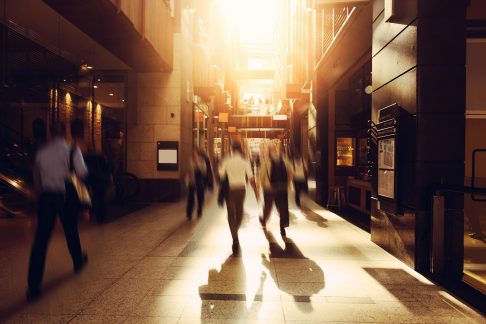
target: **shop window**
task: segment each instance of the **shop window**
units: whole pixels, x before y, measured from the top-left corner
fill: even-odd
[[[352,137],[337,137],[336,151],[336,165],[338,166],[353,167],[355,164],[355,139]]]

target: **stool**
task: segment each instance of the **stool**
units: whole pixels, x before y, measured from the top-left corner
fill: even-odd
[[[330,206],[338,207],[339,211],[341,208],[341,203],[345,203],[344,189],[343,186],[330,186],[329,189],[328,199],[326,207],[328,210]],[[341,195],[342,197],[344,199],[341,199]]]

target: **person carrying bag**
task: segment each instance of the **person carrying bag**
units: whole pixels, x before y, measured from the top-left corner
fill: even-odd
[[[66,189],[66,201],[69,205],[77,207],[79,209],[90,208],[92,205],[91,197],[88,189],[85,183],[79,178],[74,169],[73,162],[73,158],[76,148],[75,146],[71,146],[70,152],[69,165],[69,173],[68,178],[65,185]]]

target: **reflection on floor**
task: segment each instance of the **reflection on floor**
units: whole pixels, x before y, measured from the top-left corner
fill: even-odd
[[[286,237],[279,236],[278,215],[273,215],[265,232],[259,225],[258,216],[261,209],[249,192],[245,209],[245,218],[240,232],[241,252],[236,256],[231,256],[231,240],[224,209],[219,208],[211,195],[202,218],[186,222],[183,203],[151,206],[108,224],[100,225],[82,224],[81,239],[90,256],[89,266],[78,275],[73,275],[63,235],[57,228],[49,249],[44,284],[44,296],[38,301],[29,305],[24,302],[26,268],[34,227],[29,220],[0,220],[0,322],[13,323],[86,323],[191,323],[250,322],[273,323],[298,322],[410,322],[485,323],[484,318],[461,302],[413,271],[371,242],[368,234],[305,198],[302,211],[291,205],[291,224]]]

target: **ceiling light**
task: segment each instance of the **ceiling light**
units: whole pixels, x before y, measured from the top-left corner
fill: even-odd
[[[109,93],[109,96],[114,96],[114,94],[113,93]]]
[[[96,80],[99,82],[102,80],[99,78]]]
[[[125,99],[122,99],[122,102],[125,102]]]
[[[99,87],[96,85],[94,85],[93,88],[97,89]]]

